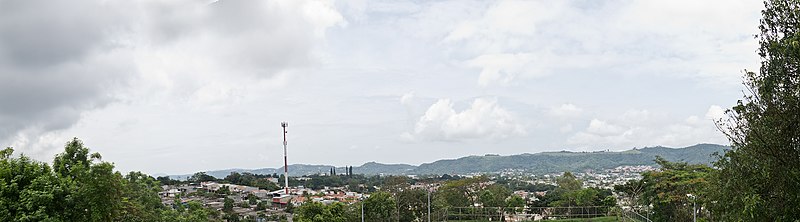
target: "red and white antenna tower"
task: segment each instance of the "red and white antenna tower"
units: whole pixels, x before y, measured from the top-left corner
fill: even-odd
[[[287,151],[287,147],[286,132],[287,134],[286,128],[288,127],[288,123],[286,122],[282,122],[281,125],[283,129],[284,139],[283,143],[284,147],[284,173],[285,179],[284,177],[285,185],[285,194],[289,196],[288,185],[288,168]]]

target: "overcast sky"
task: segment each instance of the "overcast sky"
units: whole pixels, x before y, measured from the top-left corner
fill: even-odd
[[[296,1],[228,0],[214,1],[0,0],[0,144],[47,163],[74,136],[122,171],[175,174],[217,169],[278,167],[283,164],[281,121],[288,121],[289,163],[360,165],[369,161],[416,164],[467,155],[532,153],[546,151],[620,150],[657,145],[680,147],[701,143],[727,144],[726,138],[716,130],[713,121],[742,96],[741,71],[759,69],[755,35],[762,5],[759,1],[402,1]]]

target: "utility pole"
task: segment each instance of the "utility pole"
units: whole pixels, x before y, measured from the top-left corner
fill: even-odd
[[[288,124],[287,122],[282,122],[281,125],[283,129],[283,135],[284,141],[283,139],[284,151],[284,163],[285,163],[284,167],[285,173],[284,171],[285,181],[285,194],[289,196],[288,185],[288,167],[287,148],[287,144],[286,136]]]
[[[695,196],[692,194],[687,194],[687,197],[691,198],[693,201],[693,221],[695,222],[697,221],[696,214],[697,213],[696,206],[696,196]]]
[[[361,222],[364,222],[364,204],[362,199],[361,206],[362,206],[361,209]]]
[[[429,186],[427,190],[428,206],[427,205],[428,209],[427,221],[430,222],[431,220],[431,196],[430,198],[431,191]]]

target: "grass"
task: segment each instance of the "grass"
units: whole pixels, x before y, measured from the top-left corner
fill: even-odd
[[[558,220],[544,220],[547,222],[614,222],[619,221],[617,217],[613,216],[609,216],[607,217],[585,218],[566,219]]]

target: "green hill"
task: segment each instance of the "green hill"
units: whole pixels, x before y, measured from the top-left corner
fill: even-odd
[[[448,160],[441,160],[421,165],[411,172],[415,174],[441,174],[445,173],[454,174],[460,174],[490,172],[498,172],[506,170],[520,170],[535,173],[551,173],[567,171],[601,170],[626,165],[655,165],[654,158],[660,156],[670,161],[685,161],[691,163],[709,164],[714,161],[713,153],[723,151],[729,147],[712,144],[699,144],[683,148],[651,147],[618,152],[571,152],[567,151],[503,156],[471,156]]]
[[[652,147],[616,152],[574,152],[566,151],[504,156],[497,155],[469,156],[456,159],[448,159],[422,164],[418,166],[403,164],[386,164],[371,162],[353,168],[353,173],[371,175],[383,174],[390,175],[463,174],[476,173],[489,173],[510,170],[514,170],[540,174],[545,173],[555,173],[567,171],[604,170],[626,165],[655,165],[654,158],[660,156],[670,161],[684,161],[695,164],[710,164],[716,159],[711,155],[716,152],[722,152],[730,147],[713,144],[699,144],[682,148]],[[289,166],[291,176],[316,174],[329,172],[331,165],[318,165],[294,164]],[[248,169],[233,169],[209,171],[207,173],[218,178],[223,178],[232,172],[246,172],[258,174],[283,174],[283,167],[274,168]],[[172,175],[171,178],[184,179],[192,175]],[[342,175],[345,171],[344,167],[337,167],[336,171]]]

